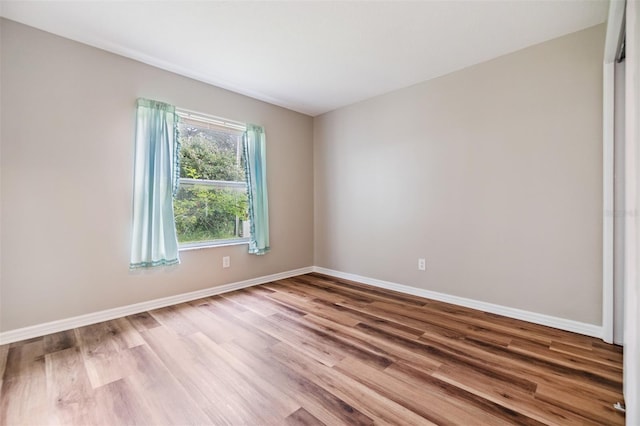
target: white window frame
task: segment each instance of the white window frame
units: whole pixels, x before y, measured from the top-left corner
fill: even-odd
[[[242,133],[246,131],[246,125],[243,123],[181,108],[176,108],[176,113],[181,119],[185,119],[206,125],[209,124],[213,128],[217,128],[221,130],[233,132]],[[250,237],[240,237],[235,238],[182,243],[179,244],[179,251],[216,247],[249,244]],[[184,178],[179,178],[179,185],[192,186],[196,184],[216,188],[221,188],[234,189],[247,188],[247,182],[233,181],[207,180]]]

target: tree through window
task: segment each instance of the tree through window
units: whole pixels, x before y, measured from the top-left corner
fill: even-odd
[[[249,236],[247,183],[246,182],[244,153],[242,138],[245,129],[243,125],[178,111],[180,118],[179,128],[180,154],[180,185],[174,201],[174,213],[178,240],[182,247],[209,245],[246,240]]]

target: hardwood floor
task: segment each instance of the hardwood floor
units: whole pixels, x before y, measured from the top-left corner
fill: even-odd
[[[611,406],[622,399],[622,355],[620,347],[604,344],[600,340],[425,299],[394,293],[315,274],[310,274],[0,347],[0,425],[180,424],[289,425],[390,424],[394,425],[449,424],[471,425],[518,424],[624,424],[624,416]]]

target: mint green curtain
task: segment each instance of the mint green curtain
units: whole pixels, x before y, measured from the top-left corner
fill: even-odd
[[[131,251],[130,268],[140,268],[175,264],[179,263],[178,247],[173,210],[173,195],[177,188],[179,173],[179,144],[177,134],[177,117],[174,106],[159,102],[145,99],[138,99],[135,147],[133,212],[133,227]]]
[[[246,171],[248,186],[249,210],[250,228],[251,232],[249,246],[249,253],[260,255],[267,253],[270,249],[269,242],[269,228],[267,182],[266,177],[266,138],[264,130],[261,126],[247,124],[247,129],[244,135],[244,144],[246,163]]]

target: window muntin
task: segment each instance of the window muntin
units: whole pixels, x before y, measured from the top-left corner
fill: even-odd
[[[174,211],[178,240],[181,248],[187,248],[247,242],[249,237],[248,202],[244,153],[242,139],[245,127],[241,124],[184,111],[177,111],[180,118],[179,126],[180,156],[180,185],[174,200]]]

